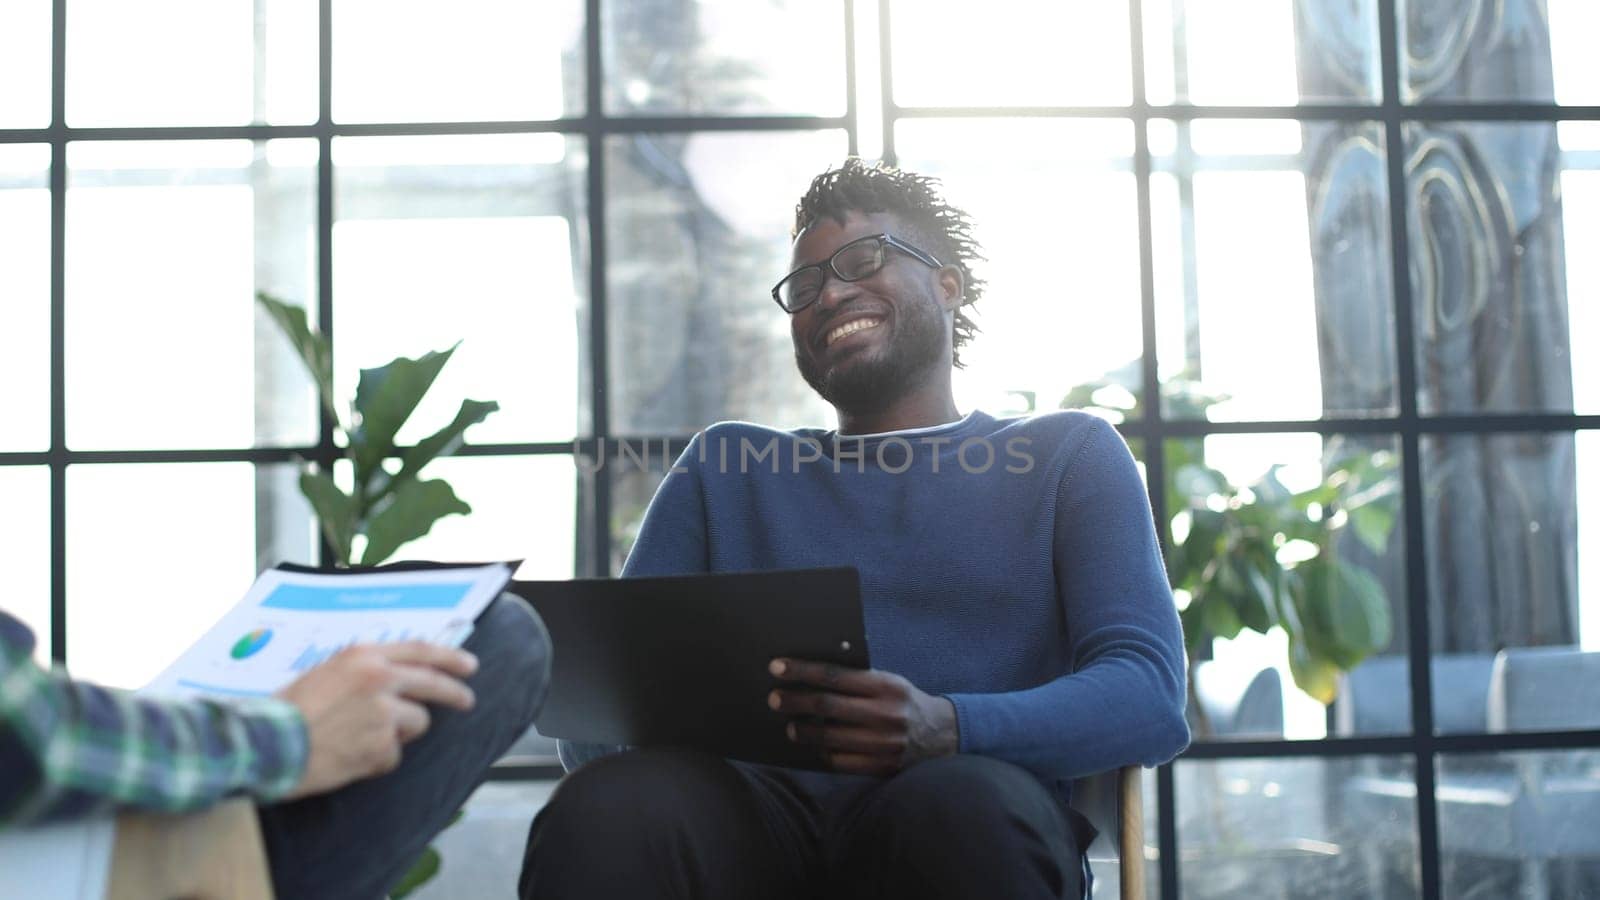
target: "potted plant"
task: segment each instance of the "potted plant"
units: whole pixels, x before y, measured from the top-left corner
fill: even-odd
[[[341,410],[334,398],[331,344],[325,336],[311,330],[303,309],[258,292],[257,301],[287,337],[315,383],[323,408],[335,423],[336,436],[353,471],[353,488],[348,492],[338,486],[329,468],[308,468],[300,477],[299,487],[313,509],[336,566],[374,565],[385,561],[406,542],[426,535],[436,521],[450,514],[468,515],[470,506],[458,498],[447,480],[421,478],[422,469],[435,458],[451,455],[463,445],[465,431],[499,408],[495,401],[463,400],[453,421],[413,446],[399,447],[394,439],[460,344],[413,359],[400,357],[380,367],[361,370],[357,390],[348,410]]]
[[[1221,471],[1204,463],[1195,441],[1169,443],[1165,459],[1169,477],[1164,489],[1171,541],[1166,559],[1172,587],[1188,596],[1180,615],[1190,667],[1190,706],[1199,734],[1209,737],[1210,723],[1194,695],[1194,666],[1208,655],[1214,638],[1233,639],[1246,629],[1263,634],[1280,627],[1288,639],[1289,669],[1298,688],[1326,705],[1336,698],[1340,676],[1389,644],[1392,632],[1388,598],[1375,574],[1338,552],[1348,535],[1376,554],[1384,552],[1396,517],[1397,491],[1394,454],[1387,452],[1337,452],[1324,464],[1322,481],[1309,488],[1293,492],[1282,482],[1278,465],[1250,484],[1235,484]],[[1108,411],[1115,417],[1138,414],[1138,400],[1114,375],[1072,389],[1061,406]],[[1227,398],[1205,391],[1197,381],[1179,377],[1161,385],[1166,408],[1174,417],[1204,419],[1209,407]]]
[[[464,432],[499,408],[494,401],[463,400],[454,420],[411,447],[397,446],[396,434],[410,417],[460,343],[413,359],[401,357],[376,368],[362,370],[354,398],[345,411],[335,402],[331,344],[327,337],[310,329],[304,309],[257,292],[258,303],[289,340],[317,388],[322,407],[334,421],[336,437],[354,473],[350,492],[339,487],[329,468],[308,467],[300,476],[299,487],[312,506],[335,566],[375,565],[388,559],[406,542],[425,536],[441,517],[472,512],[445,479],[423,479],[422,469],[434,459],[451,455],[464,444]],[[442,863],[437,849],[429,846],[391,891],[391,897],[403,898],[436,875]],[[449,824],[461,818],[458,811]]]

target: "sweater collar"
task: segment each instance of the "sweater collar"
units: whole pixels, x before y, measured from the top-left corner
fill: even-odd
[[[865,434],[848,434],[836,431],[827,432],[827,436],[835,443],[842,441],[874,442],[890,438],[920,438],[963,433],[973,428],[986,416],[981,410],[975,409],[957,421],[937,425]]]

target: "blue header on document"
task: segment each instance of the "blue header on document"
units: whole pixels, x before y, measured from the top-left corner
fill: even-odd
[[[261,603],[261,607],[312,612],[376,612],[390,610],[450,609],[458,605],[474,585],[473,581],[444,583],[357,587],[331,585],[281,584]]]

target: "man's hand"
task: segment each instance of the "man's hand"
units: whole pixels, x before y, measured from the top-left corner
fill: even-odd
[[[305,772],[289,799],[328,792],[356,780],[384,774],[399,766],[402,744],[420,737],[430,725],[428,702],[466,711],[475,703],[473,693],[461,680],[477,670],[477,658],[465,651],[415,641],[374,645],[358,645],[347,648],[281,690],[278,696],[298,706],[306,722],[309,750]]]
[[[917,762],[958,752],[958,725],[954,705],[948,699],[925,694],[900,675],[882,671],[851,669],[833,664],[776,658],[768,670],[782,681],[808,686],[816,690],[775,689],[768,697],[770,707],[792,717],[787,731],[791,740],[819,748],[828,764],[837,771],[858,774],[892,774]]]

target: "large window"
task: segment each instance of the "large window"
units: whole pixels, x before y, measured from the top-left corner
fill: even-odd
[[[786,323],[765,293],[785,268],[791,207],[812,175],[852,153],[937,174],[979,221],[990,288],[957,390],[960,404],[1002,414],[1054,410],[1072,395],[1113,418],[1140,456],[1173,567],[1197,560],[1214,516],[1361,482],[1372,500],[1319,549],[1283,540],[1282,565],[1334,559],[1344,568],[1326,603],[1366,610],[1371,654],[1337,675],[1331,705],[1300,689],[1308,670],[1282,627],[1251,630],[1251,609],[1179,589],[1178,605],[1209,604],[1195,658],[1197,744],[1148,779],[1150,873],[1165,897],[1571,896],[1600,889],[1600,362],[1581,349],[1600,321],[1600,72],[1600,9],[1588,0],[988,0],[469,0],[448,5],[358,0],[13,0],[0,9],[0,304],[8,350],[0,365],[0,539],[17,592],[7,602],[77,674],[131,687],[144,682],[271,562],[321,557],[311,513],[294,488],[297,467],[338,455],[307,378],[251,296],[261,289],[303,306],[332,337],[343,394],[361,367],[463,341],[436,390],[440,404],[468,395],[501,403],[461,457],[438,464],[476,512],[444,523],[401,556],[522,556],[528,578],[616,572],[672,452],[716,419],[826,425],[830,414],[794,373]],[[511,816],[542,787],[498,784],[460,826]],[[506,781],[550,775],[545,744],[531,735],[500,775]],[[156,594],[127,589],[177,562]],[[413,439],[450,410],[419,409]]]

